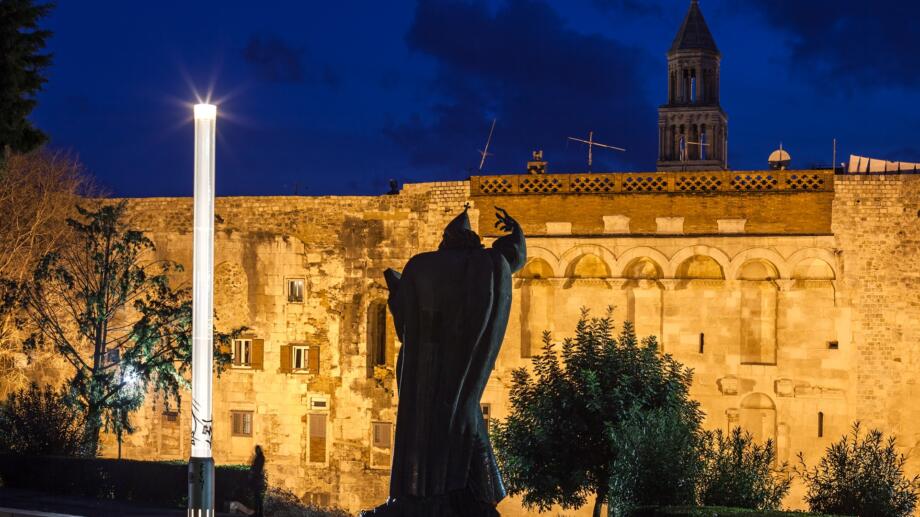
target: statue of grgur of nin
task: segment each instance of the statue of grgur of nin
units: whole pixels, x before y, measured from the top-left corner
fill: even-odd
[[[366,517],[462,517],[499,516],[496,506],[506,495],[479,403],[500,349],[508,321],[512,295],[512,275],[526,263],[525,237],[519,224],[503,209],[496,207],[496,227],[507,234],[495,240],[489,248],[484,248],[479,236],[471,228],[466,209],[446,226],[438,251],[417,254],[409,260],[401,274],[389,268],[385,273],[389,294],[388,304],[401,345],[397,361],[396,376],[399,397],[389,498],[384,504],[360,514]]]

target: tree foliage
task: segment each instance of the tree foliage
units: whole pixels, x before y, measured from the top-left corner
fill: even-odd
[[[613,436],[618,453],[611,468],[611,485],[608,503],[612,515],[626,515],[634,508],[640,506],[664,506],[695,505],[697,498],[697,484],[702,472],[703,464],[700,452],[703,434],[700,430],[699,421],[693,414],[682,414],[673,408],[660,408],[651,410],[634,410],[619,424],[615,426]]]
[[[700,502],[707,506],[724,506],[764,510],[775,510],[781,507],[782,500],[788,492],[791,485],[791,477],[780,473],[788,469],[786,464],[776,466],[776,452],[774,442],[769,439],[763,444],[755,442],[751,434],[735,426],[728,434],[720,430],[705,433],[704,445],[701,450],[705,465],[699,487]]]
[[[544,335],[545,351],[533,359],[533,374],[523,368],[514,371],[510,393],[510,416],[493,428],[497,457],[510,493],[521,496],[526,507],[545,510],[557,504],[567,509],[583,506],[591,494],[596,495],[595,515],[599,515],[612,483],[614,466],[631,461],[620,447],[630,446],[618,430],[637,426],[643,412],[670,411],[692,428],[699,425],[701,415],[697,405],[687,395],[692,373],[667,354],[661,354],[654,336],[639,342],[631,322],[625,322],[619,335],[615,336],[610,314],[602,318],[590,318],[585,311],[577,325],[574,339],[565,339],[560,347],[552,342],[548,333]],[[626,487],[622,481],[613,485]]]
[[[51,63],[51,54],[42,52],[52,32],[39,28],[39,21],[50,13],[52,4],[39,4],[32,0],[0,0],[0,157],[8,150],[19,152],[31,151],[46,141],[47,137],[30,122],[27,117],[37,105],[36,96],[46,81],[44,71]]]
[[[83,414],[66,400],[67,395],[46,385],[43,389],[33,383],[28,388],[10,394],[7,399],[0,404],[0,427],[3,431],[0,435],[0,453],[35,456],[76,456],[86,453],[86,445],[83,429]]]
[[[18,287],[19,302],[32,332],[24,344],[28,352],[49,348],[61,356],[74,372],[69,382],[70,398],[86,413],[85,428],[89,442],[95,446],[103,426],[119,434],[132,431],[128,415],[141,406],[148,389],[164,397],[167,406],[188,384],[186,378],[191,362],[191,296],[188,288],[173,289],[169,277],[181,271],[181,265],[156,258],[154,243],[141,232],[127,228],[124,218],[126,203],[104,204],[95,210],[78,207],[79,218],[67,219],[75,238],[69,246],[45,254],[35,267],[31,279]],[[227,344],[244,329],[238,329],[228,334],[215,333],[215,355],[219,366],[227,365],[230,355],[221,351],[220,344]]]
[[[808,469],[800,452],[800,473],[807,487],[806,501],[813,512],[884,517],[899,517],[912,515],[917,504],[919,476],[908,478],[904,474],[904,468],[907,458],[896,451],[896,440],[893,436],[886,439],[880,430],[874,429],[864,433],[860,422],[855,422],[850,433],[828,447],[824,456],[816,467]]]

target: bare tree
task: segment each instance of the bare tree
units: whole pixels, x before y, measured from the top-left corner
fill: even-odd
[[[74,213],[74,207],[82,193],[89,192],[89,181],[77,159],[66,153],[40,150],[31,153],[6,155],[0,165],[0,396],[24,387],[38,375],[58,369],[49,367],[54,355],[37,353],[28,358],[23,352],[19,334],[14,324],[15,314],[12,287],[26,281],[40,258],[64,245],[72,232],[65,220]]]

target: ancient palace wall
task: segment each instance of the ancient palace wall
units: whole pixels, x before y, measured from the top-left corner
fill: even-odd
[[[215,380],[215,456],[218,463],[246,463],[256,443],[265,447],[271,480],[306,498],[355,510],[385,499],[396,402],[392,364],[398,347],[385,306],[384,268],[401,268],[411,255],[436,248],[443,226],[469,202],[472,218],[488,242],[494,237],[492,206],[502,206],[519,219],[528,235],[529,262],[515,280],[511,318],[497,365],[482,402],[490,418],[505,418],[511,373],[540,351],[544,329],[560,340],[572,333],[582,306],[599,316],[610,306],[616,321],[633,320],[640,335],[657,335],[664,349],[695,370],[692,394],[701,402],[709,429],[742,425],[760,438],[775,438],[781,459],[793,461],[800,450],[811,463],[858,418],[896,434],[907,451],[920,438],[915,403],[920,297],[917,293],[920,178],[913,176],[834,176],[828,171],[763,171],[748,173],[644,173],[474,177],[470,181],[406,185],[399,195],[372,197],[242,197],[217,200],[216,311],[221,328],[250,327],[237,352],[246,358]],[[124,455],[131,458],[183,459],[188,457],[188,396],[176,413],[151,400],[137,416],[138,431],[126,439]],[[152,236],[161,256],[191,264],[191,199],[135,199],[130,201],[132,224]],[[509,500],[500,507],[504,515],[524,515],[517,501]],[[801,487],[795,488],[787,503],[800,504]],[[105,454],[116,452],[110,436]]]

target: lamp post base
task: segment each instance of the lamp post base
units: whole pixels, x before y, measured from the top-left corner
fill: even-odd
[[[188,501],[188,517],[211,517],[215,516],[214,503],[214,478],[215,474],[213,458],[209,457],[204,458],[196,457],[191,457],[189,461],[188,480],[189,484]]]

